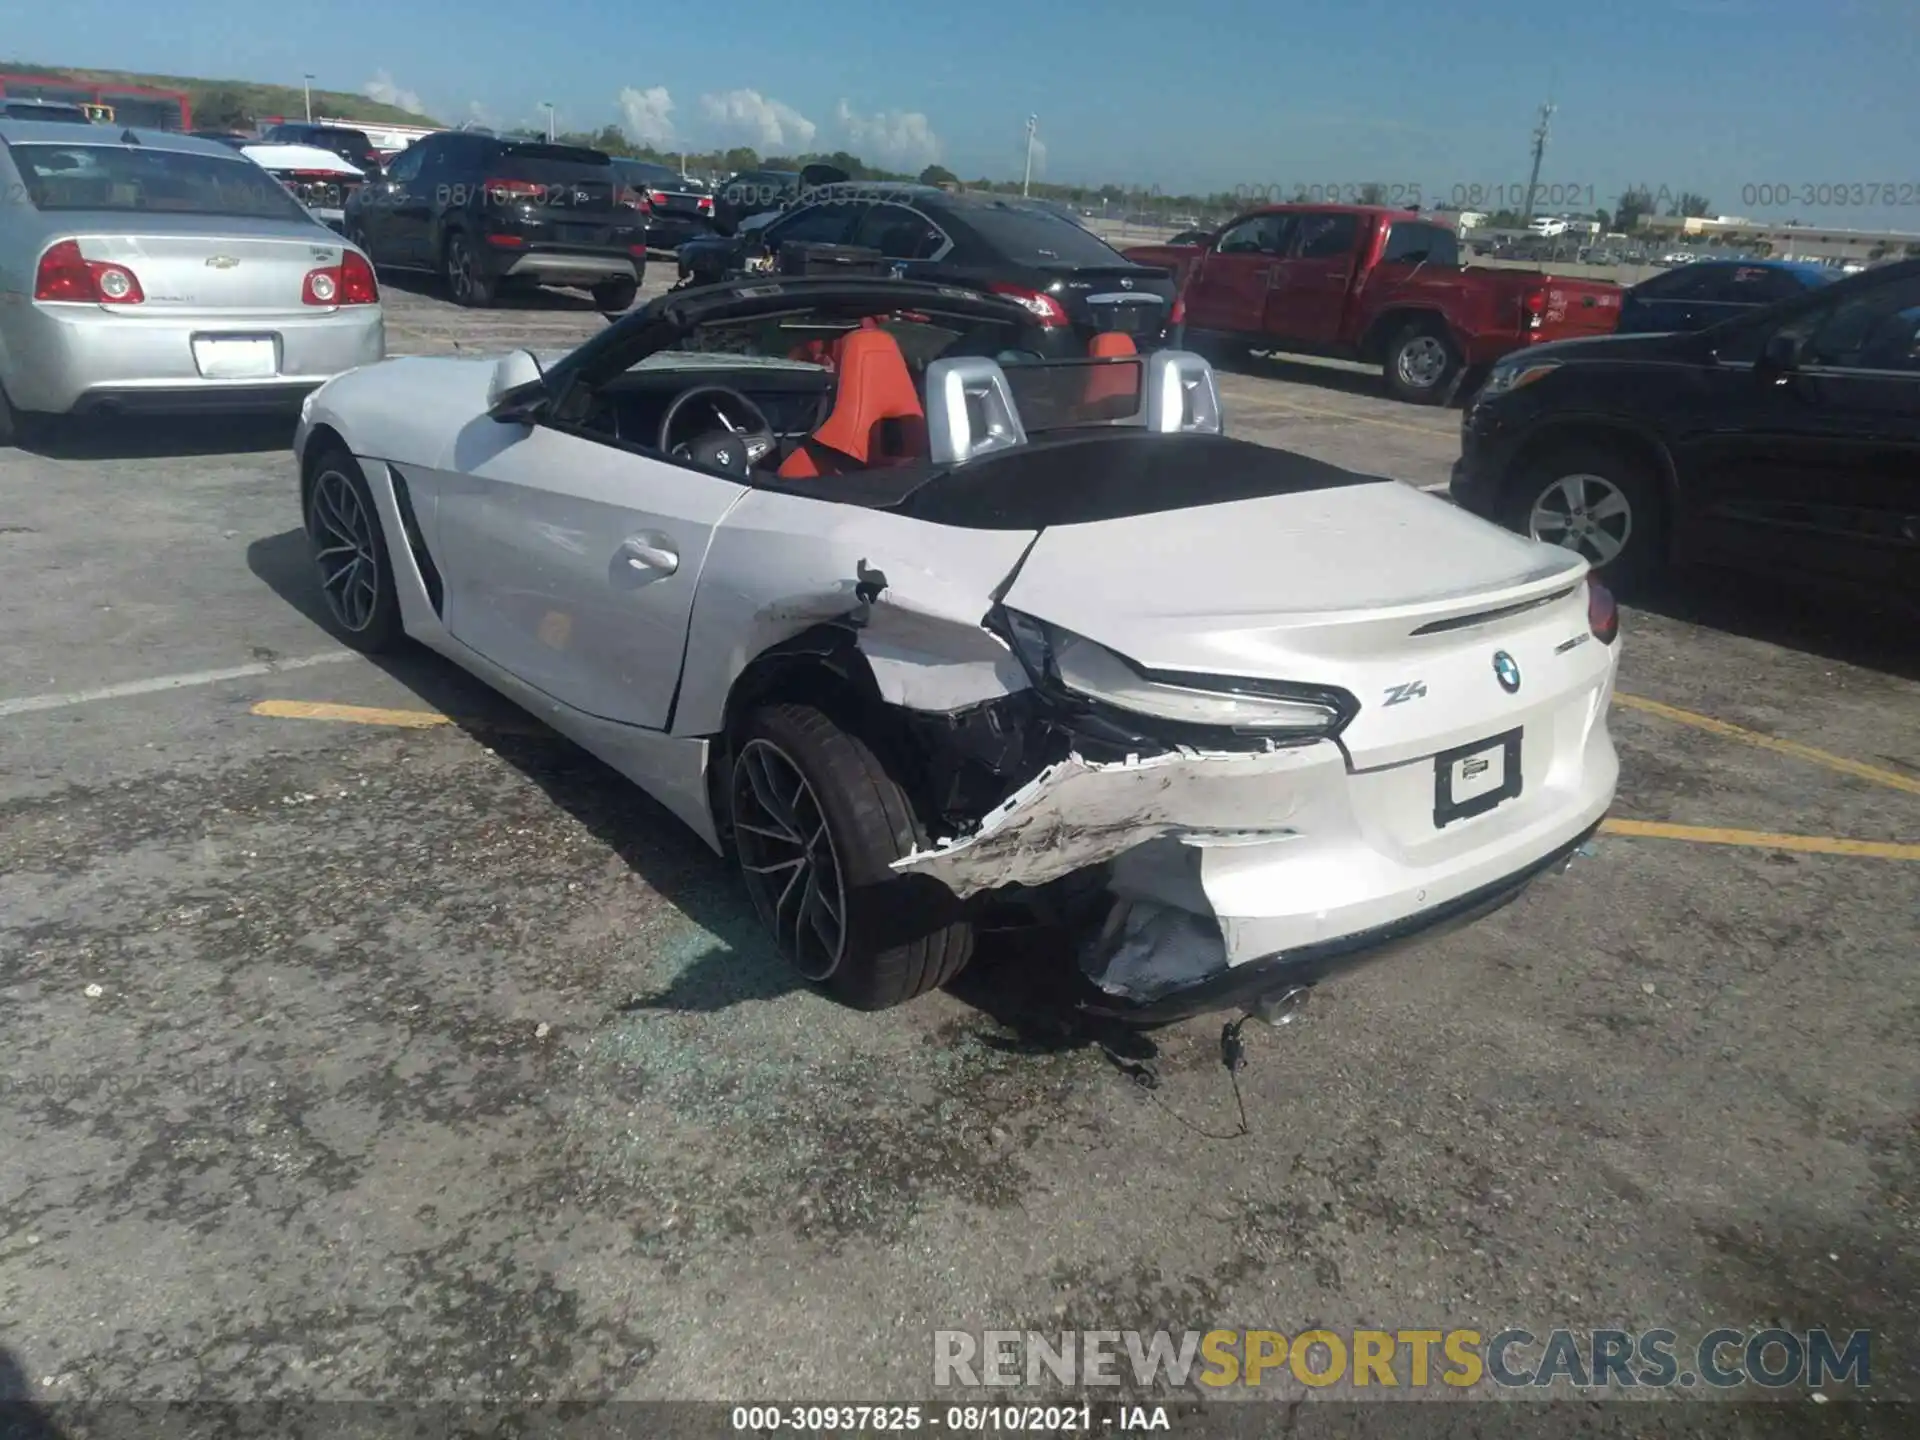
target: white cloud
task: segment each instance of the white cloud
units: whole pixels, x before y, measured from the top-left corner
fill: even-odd
[[[624,120],[625,132],[638,144],[659,147],[670,145],[676,138],[676,128],[670,116],[674,103],[666,86],[654,86],[644,90],[626,86],[620,91],[618,101]]]
[[[850,150],[865,159],[879,162],[892,169],[917,170],[939,159],[942,145],[924,113],[890,111],[861,116],[842,98],[837,107],[837,120],[848,137]]]
[[[702,110],[711,123],[729,136],[752,143],[764,153],[785,151],[802,152],[810,148],[819,127],[788,105],[748,88],[717,94],[706,94],[701,97]]]
[[[467,109],[467,123],[488,130],[497,130],[501,124],[496,114],[478,100],[469,101]]]
[[[424,114],[427,107],[417,92],[400,88],[389,72],[383,69],[378,72],[362,86],[362,93],[370,99],[418,114]]]

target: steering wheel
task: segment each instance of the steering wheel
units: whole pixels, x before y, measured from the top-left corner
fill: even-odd
[[[675,395],[662,417],[657,441],[658,449],[676,458],[691,460],[744,475],[778,445],[771,423],[757,404],[731,386],[695,385]],[[722,428],[676,444],[673,438],[675,427],[686,408],[695,400],[705,400]]]

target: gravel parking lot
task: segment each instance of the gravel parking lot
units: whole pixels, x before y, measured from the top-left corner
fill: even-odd
[[[1286,1029],[1249,1027],[1242,1130],[1214,1019],[1130,1039],[1075,1030],[1048,1001],[1044,956],[990,953],[950,992],[878,1016],[842,1011],[793,985],[720,862],[636,792],[430,655],[376,664],[340,652],[317,622],[283,426],[198,426],[65,433],[0,462],[0,1346],[34,1398],[915,1399],[931,1394],[933,1330],[1331,1326],[1872,1329],[1875,1391],[1915,1397],[1920,1326],[1920,669],[1910,632],[1757,585],[1693,579],[1625,617],[1619,824],[1560,875],[1484,923],[1326,987]],[[1222,380],[1234,432],[1434,488],[1457,453],[1458,413],[1397,406],[1358,368],[1259,360]],[[388,289],[392,353],[568,345],[603,325],[583,299],[471,315],[420,289]],[[1814,1412],[1800,1393],[1741,1425],[1792,1434]]]

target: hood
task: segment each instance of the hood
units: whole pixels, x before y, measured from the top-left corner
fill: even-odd
[[[361,169],[330,151],[311,146],[296,144],[263,144],[242,146],[240,153],[268,170],[303,170],[320,171],[352,177],[361,177],[364,173]]]

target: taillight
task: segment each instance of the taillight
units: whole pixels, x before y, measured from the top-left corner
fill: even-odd
[[[490,233],[485,237],[488,244],[496,248],[524,248],[526,242],[524,238],[517,235],[501,233]]]
[[[1184,323],[1185,315],[1185,309],[1184,290],[1177,293],[1169,313],[1169,326],[1177,326]]]
[[[546,193],[547,187],[536,182],[509,178],[490,178],[483,182],[483,187],[488,199],[495,203],[504,204],[519,200],[535,200]]]
[[[1526,329],[1537,329],[1541,326],[1547,302],[1547,295],[1545,289],[1537,289],[1527,292],[1522,299],[1522,312]]]
[[[1619,616],[1616,602],[1611,592],[1597,577],[1590,574],[1587,578],[1588,590],[1588,614],[1590,629],[1595,638],[1607,645],[1614,644],[1619,631]]]
[[[991,292],[1012,300],[1038,317],[1042,326],[1050,328],[1069,325],[1070,321],[1064,308],[1056,298],[1045,293],[1005,283],[991,283],[988,288]]]
[[[66,240],[51,246],[41,257],[36,276],[34,300],[41,301],[111,304],[135,304],[144,302],[145,297],[137,278],[130,269],[115,263],[89,260],[82,256],[77,240]]]
[[[302,304],[314,306],[334,306],[378,303],[378,290],[374,273],[368,261],[356,251],[345,251],[342,262],[339,266],[317,268],[307,273],[302,288]]]
[[[644,259],[648,256],[648,247],[642,243],[637,243],[629,246],[630,253],[635,256]]]
[[[378,304],[378,286],[374,270],[370,262],[356,251],[346,251],[343,259],[341,282],[341,304]]]
[[[649,193],[649,199],[652,205],[658,208],[663,208],[669,204],[669,195],[665,192],[656,190]]]
[[[714,211],[714,199],[709,196],[697,197],[697,208],[700,213],[711,215]]]

